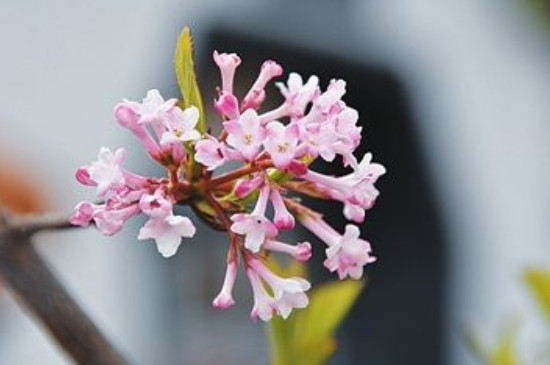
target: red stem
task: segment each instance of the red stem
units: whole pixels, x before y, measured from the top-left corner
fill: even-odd
[[[213,179],[208,183],[208,188],[213,188],[233,181],[241,177],[252,173],[258,171],[269,168],[273,166],[272,162],[270,160],[266,161],[262,161],[254,164],[250,164],[226,174]]]
[[[205,195],[206,199],[210,204],[215,211],[217,215],[218,218],[226,228],[229,233],[230,230],[231,222],[230,220],[225,213],[223,208],[212,194],[209,193]]]

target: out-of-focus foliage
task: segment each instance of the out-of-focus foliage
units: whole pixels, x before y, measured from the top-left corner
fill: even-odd
[[[526,0],[529,5],[530,6],[532,11],[537,17],[545,22],[549,28],[550,30],[550,0]]]
[[[7,209],[12,212],[20,214],[35,213],[45,211],[47,207],[45,194],[40,189],[40,181],[31,174],[31,169],[25,171],[17,164],[2,158],[0,161],[0,206]]]
[[[469,335],[468,339],[473,350],[486,364],[493,365],[522,365],[517,356],[515,346],[515,341],[517,330],[517,325],[513,325],[508,327],[502,334],[497,344],[491,349],[487,349],[475,335]]]
[[[525,273],[524,278],[530,289],[533,295],[537,301],[544,312],[548,321],[550,321],[550,272],[545,270],[537,269],[528,269]]]
[[[336,350],[337,344],[335,337],[335,331],[342,322],[363,289],[364,283],[360,281],[346,280],[345,281],[331,282],[317,286],[309,295],[310,303],[308,307],[304,309],[293,311],[290,317],[286,320],[279,317],[274,317],[269,324],[270,343],[272,356],[271,365],[320,365],[325,363]],[[284,268],[271,259],[270,266],[274,271],[284,276],[295,276],[306,277],[305,266],[296,262]]]
[[[520,361],[516,353],[515,346],[515,339],[518,326],[514,325],[509,328],[504,332],[495,348],[491,350],[487,350],[475,336],[470,335],[468,339],[473,350],[489,365],[521,365],[525,363]],[[550,271],[536,268],[530,268],[524,271],[524,279],[533,297],[538,303],[545,315],[550,326]]]

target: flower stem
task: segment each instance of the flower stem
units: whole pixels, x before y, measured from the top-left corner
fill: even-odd
[[[263,170],[274,166],[270,160],[266,160],[254,164],[250,164],[226,174],[213,179],[207,184],[211,188],[219,186],[233,181],[239,178],[247,175],[257,171]]]

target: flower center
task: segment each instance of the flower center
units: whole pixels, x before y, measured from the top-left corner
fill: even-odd
[[[180,127],[175,127],[173,130],[174,135],[178,138],[180,138],[183,134],[184,132],[182,128]]]
[[[283,142],[283,143],[278,144],[277,148],[277,152],[279,153],[283,153],[287,152],[289,148],[289,144],[287,142]]]
[[[253,141],[253,137],[250,133],[246,133],[244,136],[246,146],[247,145],[251,145]]]

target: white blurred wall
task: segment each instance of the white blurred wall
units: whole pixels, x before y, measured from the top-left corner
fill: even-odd
[[[539,364],[549,333],[545,330],[542,316],[521,280],[522,270],[529,266],[549,267],[550,261],[550,157],[550,41],[542,26],[535,24],[520,2],[466,0],[460,1],[416,0],[406,1],[381,1],[363,2],[355,20],[358,31],[364,34],[370,58],[393,67],[406,81],[423,139],[426,156],[430,162],[431,173],[436,183],[450,241],[448,303],[450,314],[448,326],[449,363],[458,365],[476,363],[465,343],[465,332],[470,328],[489,344],[494,343],[508,324],[517,320],[520,326],[519,342],[521,354],[533,364]]]

